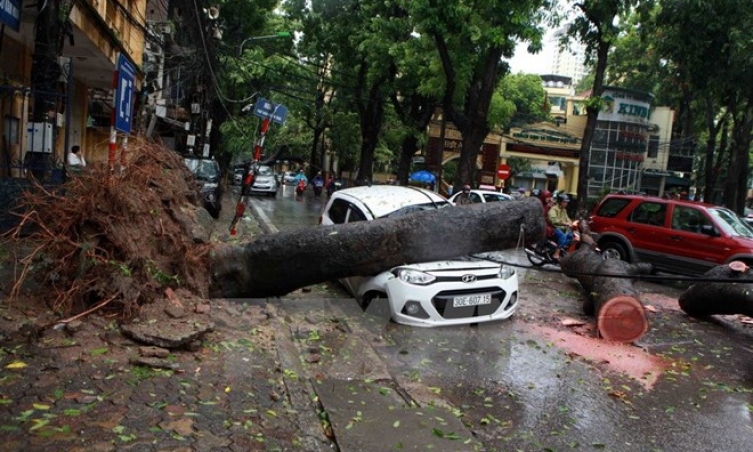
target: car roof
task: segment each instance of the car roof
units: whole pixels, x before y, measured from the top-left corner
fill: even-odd
[[[471,192],[483,195],[483,194],[500,195],[511,200],[512,196],[508,194],[499,192],[498,191],[481,189],[471,189]],[[451,196],[454,198],[461,194],[462,192],[463,191],[459,191]]]
[[[407,206],[421,204],[426,204],[431,202],[442,203],[448,203],[445,198],[431,191],[413,187],[389,185],[375,185],[371,186],[363,186],[348,188],[335,192],[336,196],[354,199],[365,205],[372,213],[377,218],[381,217]]]
[[[610,194],[604,197],[604,201],[609,198],[618,198],[634,200],[636,199],[645,201],[668,202],[673,204],[717,209],[725,207],[712,204],[697,201],[669,199],[655,196],[647,195],[625,194]]]

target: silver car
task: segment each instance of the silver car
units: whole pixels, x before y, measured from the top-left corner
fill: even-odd
[[[278,187],[278,183],[273,170],[267,166],[261,165],[255,172],[254,182],[251,188],[251,193],[264,193],[275,197]]]

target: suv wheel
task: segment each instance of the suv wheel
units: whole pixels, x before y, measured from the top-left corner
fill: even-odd
[[[617,242],[607,242],[598,246],[602,249],[602,256],[606,259],[617,259],[629,262],[629,258],[627,250],[623,245]]]

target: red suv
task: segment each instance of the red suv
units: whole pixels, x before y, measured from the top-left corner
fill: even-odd
[[[590,218],[590,225],[605,258],[616,258],[631,262],[647,262],[653,264],[655,269],[667,272],[693,275],[702,274],[715,265],[725,264],[735,260],[740,260],[753,267],[753,229],[747,225],[731,210],[709,204],[636,195],[607,195],[594,209]]]

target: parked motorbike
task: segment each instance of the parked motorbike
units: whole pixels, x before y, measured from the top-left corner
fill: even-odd
[[[304,191],[306,187],[306,183],[303,179],[299,179],[299,180],[296,187],[296,195],[298,196],[302,196]]]
[[[553,258],[558,246],[557,240],[554,236],[550,236],[538,243],[525,247],[525,252],[529,260],[533,266],[538,267],[549,264],[559,266],[559,261],[568,254],[575,251],[579,245],[581,238],[580,227],[580,222],[576,221],[568,230],[573,232],[573,238],[565,248],[561,250],[559,259]]]

